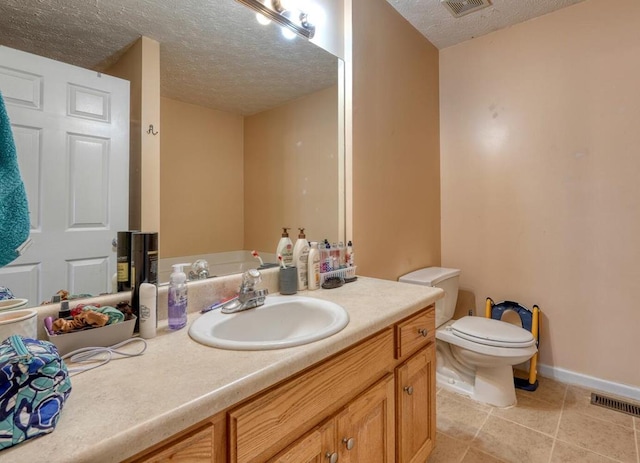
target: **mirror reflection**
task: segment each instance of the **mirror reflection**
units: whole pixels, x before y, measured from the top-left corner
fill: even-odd
[[[295,241],[298,227],[305,227],[308,239],[344,240],[339,231],[339,165],[342,148],[338,142],[340,113],[337,58],[304,39],[284,40],[277,26],[261,27],[250,10],[232,0],[214,2],[192,1],[175,11],[175,5],[138,1],[85,2],[80,0],[28,2],[9,0],[0,5],[0,44],[106,74],[121,75],[120,70],[146,41],[159,47],[158,65],[160,92],[157,117],[130,116],[130,165],[129,202],[127,228],[160,232],[160,281],[167,281],[163,269],[176,262],[189,262],[198,257],[209,258],[212,276],[243,270],[253,248],[268,260],[272,259],[283,227],[291,227],[291,240]],[[49,283],[40,263],[57,245],[54,239],[35,240],[45,227],[43,222],[31,227],[34,244],[23,257],[0,270],[0,285],[15,288],[16,295],[38,303],[62,288],[74,293],[109,293],[115,268],[115,248],[111,242],[117,231],[109,217],[102,229],[101,251],[84,250],[71,259],[62,257],[58,270],[49,272],[63,276],[65,283]],[[29,204],[43,218],[48,210],[65,211],[70,200],[68,188],[60,188],[60,199],[42,193]],[[157,142],[157,172],[145,171],[138,145]],[[95,178],[84,174],[75,195],[95,185]],[[142,218],[153,202],[157,203],[156,218],[146,224]],[[141,90],[131,83],[131,107],[139,103]],[[159,183],[151,198],[146,187],[147,180]],[[107,205],[121,211],[128,209],[127,201]],[[0,69],[15,69],[16,62],[0,62]],[[20,160],[23,177],[33,172]],[[147,125],[153,124],[158,135],[146,134]],[[0,77],[0,89],[5,93],[6,78]],[[87,217],[88,222],[101,224],[99,217]],[[60,202],[45,204],[43,197]],[[86,210],[96,212],[89,201]],[[135,64],[144,67],[144,58]],[[70,132],[82,135],[80,128]]]

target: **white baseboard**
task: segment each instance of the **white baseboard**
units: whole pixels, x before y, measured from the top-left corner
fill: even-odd
[[[572,384],[602,392],[606,392],[621,397],[625,397],[633,400],[640,401],[640,387],[617,383],[610,381],[564,369],[547,365],[539,364],[537,369],[540,376],[546,377],[552,379],[565,383]]]

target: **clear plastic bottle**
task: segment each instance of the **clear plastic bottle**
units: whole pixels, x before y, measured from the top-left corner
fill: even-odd
[[[187,320],[187,305],[188,301],[187,292],[186,275],[183,270],[184,266],[192,265],[189,263],[184,264],[172,264],[173,272],[170,277],[168,296],[168,325],[170,330],[178,330],[186,326]]]
[[[333,270],[332,266],[331,249],[329,242],[325,238],[324,242],[320,243],[319,246],[320,269],[320,273],[325,273],[329,272]]]

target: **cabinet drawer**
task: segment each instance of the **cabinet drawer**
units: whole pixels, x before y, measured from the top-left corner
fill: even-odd
[[[303,373],[299,376],[273,388],[242,406],[229,412],[231,463],[252,463],[263,462],[281,450],[306,430],[310,429],[329,414],[334,412],[390,369],[393,362],[393,330],[386,329],[363,343],[331,358]]]
[[[435,339],[435,306],[433,305],[395,325],[396,335],[396,358],[406,357]]]

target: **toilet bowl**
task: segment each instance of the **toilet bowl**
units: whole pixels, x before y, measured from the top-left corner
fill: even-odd
[[[436,379],[439,387],[466,395],[477,401],[501,407],[515,405],[516,399],[513,375],[513,366],[529,360],[537,351],[535,340],[531,332],[512,324],[482,317],[465,316],[458,320],[452,320],[456,305],[460,270],[432,267],[415,271],[401,277],[399,281],[408,283],[439,287],[445,290],[445,297],[436,302]]]

